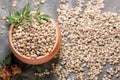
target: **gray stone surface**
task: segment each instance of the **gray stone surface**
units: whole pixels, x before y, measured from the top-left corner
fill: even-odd
[[[23,6],[29,2],[30,3],[33,3],[33,0],[23,0],[18,0],[17,7],[16,9],[12,8],[12,4],[14,0],[0,0],[0,32],[3,32],[2,36],[0,33],[0,58],[1,58],[6,55],[6,54],[10,52],[8,40],[8,35],[9,25],[7,25],[5,21],[1,19],[3,17],[1,16],[8,15],[11,11],[15,10],[18,10],[23,7]],[[42,11],[48,14],[53,17],[53,18],[57,20],[57,14],[56,10],[59,5],[59,0],[47,0],[47,2],[43,5],[43,9],[45,9]],[[111,12],[115,12],[120,13],[120,0],[105,0],[104,2],[105,4],[105,8],[101,11],[103,12],[107,12],[107,11]],[[33,69],[28,70],[30,71],[25,71],[24,74],[25,75],[27,75],[31,77],[29,80],[51,80],[57,80],[57,76],[53,74],[45,76],[44,77],[39,79],[37,78],[35,79],[35,75],[34,77],[33,72],[34,72]],[[57,59],[53,59],[55,60],[52,60],[49,62],[43,65],[42,65],[41,69],[44,70],[46,68],[51,69],[51,66],[49,65],[51,62],[55,62],[57,63],[60,61]],[[106,65],[105,65],[102,71],[103,71],[102,74],[99,75],[99,80],[101,80],[101,79],[103,76],[103,74],[106,74],[106,69],[110,67],[114,67],[114,65],[110,65],[108,64]],[[16,63],[17,63],[25,70],[26,70],[27,67],[23,67],[27,64],[24,64],[16,60],[15,59]],[[70,0],[69,4],[70,3],[73,7],[74,6],[76,5],[75,1],[77,0]],[[34,10],[37,8],[34,8],[33,4],[31,4],[31,9]],[[74,76],[74,74],[72,74],[68,77],[71,78],[75,77]],[[85,68],[85,72],[87,75],[87,73],[89,69]],[[114,77],[110,80],[120,80],[120,79],[115,79],[115,77]],[[1,26],[4,26],[2,25],[6,26],[5,29],[2,29]],[[85,4],[86,4],[88,0],[86,0]],[[38,1],[36,0],[34,0],[34,1]],[[88,76],[86,75],[85,75],[86,77]]]

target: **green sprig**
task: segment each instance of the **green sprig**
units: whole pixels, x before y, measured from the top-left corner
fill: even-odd
[[[48,19],[52,17],[46,14],[42,14],[41,17],[41,18],[46,19]]]
[[[40,17],[41,16],[36,15],[36,18],[39,23],[43,23]]]
[[[34,15],[33,17],[30,13],[31,12],[30,8],[30,4],[28,3],[23,9],[18,12],[14,13],[16,14],[11,14],[8,16],[7,17],[8,23],[10,24],[15,23],[15,27],[17,27],[21,25],[21,24],[25,26],[27,25],[27,21],[28,19],[31,23],[34,22],[33,19]],[[45,14],[41,14],[42,6],[39,6],[36,11],[35,17],[37,21],[41,24],[44,23],[41,21],[43,20],[41,19],[46,20],[52,17],[48,16],[50,15]]]
[[[42,11],[43,7],[41,6],[39,6],[36,11],[38,13]]]
[[[7,54],[6,56],[0,60],[0,65],[1,67],[6,66],[10,66],[11,64],[11,53]]]

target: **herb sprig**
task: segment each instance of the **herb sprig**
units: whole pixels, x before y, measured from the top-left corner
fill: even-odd
[[[11,64],[11,53],[8,53],[4,58],[0,59],[0,67],[6,66],[10,66]]]
[[[52,17],[48,16],[50,15],[45,14],[41,14],[42,7],[40,6],[37,8],[36,13],[34,16],[31,15],[30,11],[31,12],[30,6],[29,2],[23,9],[18,12],[14,13],[16,14],[11,14],[8,16],[7,17],[8,23],[10,24],[14,23],[15,25],[15,27],[17,27],[21,25],[22,25],[26,26],[27,24],[27,20],[28,20],[32,23],[33,21],[34,23],[33,18],[34,17],[35,17],[37,21],[41,24],[43,23],[42,20],[46,20]]]

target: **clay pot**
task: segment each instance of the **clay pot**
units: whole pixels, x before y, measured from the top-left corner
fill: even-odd
[[[21,53],[17,51],[14,47],[13,43],[12,42],[12,32],[14,25],[14,24],[15,23],[11,24],[9,32],[9,39],[10,47],[14,55],[21,61],[25,63],[33,65],[42,64],[47,62],[53,58],[57,53],[60,47],[61,43],[61,32],[59,27],[56,21],[52,19],[50,19],[54,26],[55,26],[56,32],[56,41],[52,50],[50,50],[52,51],[43,56],[40,56],[36,58],[31,58],[24,55],[21,55]]]

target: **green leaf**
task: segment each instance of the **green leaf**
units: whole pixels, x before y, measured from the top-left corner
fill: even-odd
[[[30,9],[30,4],[29,3],[25,6],[25,9],[23,9],[24,16],[25,14],[26,16],[29,15],[31,10]]]
[[[19,20],[21,17],[17,15],[15,16],[15,20]]]
[[[15,24],[15,27],[21,26],[20,25],[17,21]]]
[[[43,23],[41,19],[37,14],[36,17],[36,18],[39,23]]]
[[[31,15],[28,17],[31,23],[33,22],[33,19]]]
[[[41,72],[41,67],[39,66],[34,67],[36,68],[36,72],[41,73],[42,71]]]
[[[8,21],[9,24],[10,22],[10,24],[14,22],[15,22],[15,16],[11,15],[10,15],[6,17]]]
[[[14,22],[16,20],[9,18],[11,17],[7,17],[8,23],[10,24]]]
[[[43,7],[41,6],[40,5],[37,9],[37,13],[41,11]]]
[[[0,63],[1,67],[6,66],[10,66],[11,64],[11,53],[7,54],[4,58],[0,60]]]
[[[42,14],[41,17],[41,18],[46,19],[48,19],[52,17],[46,14]]]
[[[26,11],[30,11],[30,5],[29,2],[26,6]]]
[[[4,64],[2,59],[0,59],[0,70],[2,66],[5,66],[5,64]]]
[[[23,19],[22,22],[25,27],[27,24],[27,23],[25,19]]]
[[[10,66],[11,64],[11,54],[10,52],[7,56],[6,54],[5,60],[4,58],[3,62],[6,66]]]
[[[16,15],[20,16],[20,14],[17,10]]]

